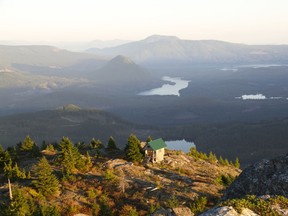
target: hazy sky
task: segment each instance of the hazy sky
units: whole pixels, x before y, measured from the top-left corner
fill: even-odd
[[[184,39],[212,39],[253,44],[288,44],[288,0],[140,0],[44,0],[0,0],[0,40],[58,41],[90,41],[96,39],[110,40],[115,39],[139,40],[153,34],[174,35]]]

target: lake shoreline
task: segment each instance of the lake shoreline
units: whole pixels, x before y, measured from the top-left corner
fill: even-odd
[[[164,84],[160,87],[151,89],[146,91],[141,92],[137,95],[146,96],[158,95],[163,96],[180,96],[180,90],[187,88],[189,86],[190,80],[183,80],[182,78],[178,77],[173,77],[165,76],[161,78],[163,79],[161,80],[169,82],[168,84]],[[170,84],[171,83],[173,84]]]

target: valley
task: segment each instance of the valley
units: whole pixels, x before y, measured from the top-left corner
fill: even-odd
[[[259,159],[272,157],[287,151],[286,138],[288,110],[288,65],[288,55],[287,46],[249,46],[216,41],[186,41],[175,37],[153,36],[143,40],[105,49],[97,49],[97,56],[95,51],[89,49],[89,53],[78,53],[47,46],[0,46],[0,102],[0,114],[1,138],[0,143],[4,146],[13,145],[28,134],[40,143],[44,140],[52,142],[63,136],[69,136],[76,142],[86,141],[95,136],[107,141],[111,134],[117,138],[120,147],[124,146],[125,137],[133,132],[143,139],[150,135],[170,140],[183,139],[195,143],[198,149],[207,153],[212,150],[218,154],[231,159],[238,156],[245,166]],[[171,78],[181,77],[183,86],[172,93],[161,95],[140,95],[163,86],[176,86]],[[61,111],[56,109],[68,104],[74,104],[81,107],[80,111]],[[102,114],[122,120],[120,125],[112,125],[113,121],[98,121]],[[248,100],[259,94],[265,96],[265,100]],[[180,53],[178,47],[186,47],[185,55]],[[261,52],[271,53],[264,56],[259,56]],[[213,48],[213,56],[209,51]],[[165,76],[170,78],[162,80]],[[195,52],[196,46],[199,52]]]

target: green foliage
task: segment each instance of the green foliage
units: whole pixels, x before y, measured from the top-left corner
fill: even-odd
[[[22,151],[31,151],[33,148],[35,144],[34,141],[29,137],[31,136],[26,136],[26,137],[22,143],[21,142],[20,149]]]
[[[148,136],[147,140],[145,141],[147,142],[151,142],[152,140],[151,136]]]
[[[24,196],[22,190],[17,187],[16,186],[13,190],[13,199],[6,208],[5,211],[4,215],[9,216],[28,216],[32,215],[32,213],[29,206],[28,201]]]
[[[113,215],[112,210],[109,205],[107,199],[107,198],[102,196],[100,200],[100,205],[99,216],[111,216]]]
[[[98,216],[99,215],[100,207],[98,203],[94,203],[92,206],[92,216]]]
[[[195,147],[191,147],[189,153],[188,151],[187,155],[195,157],[197,159],[207,160],[208,158],[206,154],[201,152],[197,151]]]
[[[97,194],[93,188],[92,188],[88,190],[87,195],[89,199],[89,200],[94,201],[96,199],[97,195]]]
[[[86,161],[85,162],[87,166],[90,166],[92,163],[90,155],[88,151],[86,153]]]
[[[217,156],[211,152],[210,152],[208,156],[208,161],[211,163],[216,163],[217,161]]]
[[[48,144],[45,149],[47,151],[52,153],[56,153],[56,151],[53,145],[52,144]]]
[[[58,206],[52,205],[53,206],[42,205],[41,208],[41,216],[61,216],[61,215],[58,208],[56,207]]]
[[[1,154],[0,157],[0,166],[1,168],[4,167],[5,162],[6,164],[9,163],[10,159],[11,161],[12,159],[10,155],[9,151],[6,150],[6,151]]]
[[[135,135],[131,134],[128,139],[128,140],[127,144],[125,148],[125,152],[127,160],[135,162],[141,162],[143,158],[143,156],[140,151],[140,141]]]
[[[4,166],[4,175],[9,179],[11,179],[13,176],[13,172],[12,161],[11,159],[6,163],[5,161]]]
[[[23,170],[19,170],[21,169],[19,168],[17,163],[15,163],[15,164],[12,171],[13,175],[12,173],[14,179],[26,179],[26,174],[24,168]]]
[[[219,164],[225,166],[235,166],[236,168],[240,168],[240,163],[238,157],[236,158],[235,163],[227,161],[229,160],[227,159],[223,159],[221,155],[217,161],[217,156],[212,152],[210,152],[208,156],[206,154],[199,151],[197,151],[195,147],[191,147],[189,152],[186,154],[193,157],[196,159],[200,159],[205,160],[211,163],[216,163],[218,161]]]
[[[40,149],[36,144],[30,137],[31,136],[26,136],[26,137],[23,142],[21,142],[18,144],[20,152],[28,152],[30,156],[37,157],[35,156],[40,156]]]
[[[280,195],[276,196],[272,198],[269,199],[269,203],[270,202],[273,204],[277,204],[281,207],[287,209],[288,207],[288,198],[287,198],[283,196],[278,196]]]
[[[107,148],[107,149],[114,150],[112,149],[117,149],[116,143],[113,137],[111,136],[110,136],[108,141]]]
[[[220,166],[221,165],[225,165],[225,162],[223,158],[221,157],[223,156],[220,156],[218,161],[219,161]]]
[[[97,141],[95,138],[92,138],[91,142],[90,140],[90,147],[92,148],[99,149],[103,148],[103,144],[102,144],[101,140],[97,139]]]
[[[9,179],[15,180],[16,179],[24,179],[26,178],[26,174],[24,169],[22,170],[19,168],[17,163],[15,163],[14,167],[12,164],[12,160],[10,159],[8,163],[4,163],[4,172],[5,176]]]
[[[18,155],[17,150],[15,146],[11,146],[13,147],[8,147],[6,151],[8,154],[9,152],[9,160],[11,157],[12,161],[16,161],[18,159]]]
[[[234,165],[236,168],[240,168],[240,164],[239,159],[240,158],[236,157]]]
[[[247,195],[246,197],[239,199],[231,199],[220,203],[219,206],[231,206],[239,213],[241,213],[243,208],[248,208],[260,215],[271,215],[280,216],[280,214],[272,208],[272,205],[276,203],[281,207],[283,208],[287,208],[288,206],[288,199],[282,196],[277,196],[266,200],[259,198],[254,195]]]
[[[119,216],[138,216],[138,214],[136,208],[129,205],[124,205],[119,214]]]
[[[36,179],[32,182],[38,192],[44,196],[50,196],[58,193],[59,191],[60,185],[58,180],[56,176],[53,174],[52,169],[47,160],[44,156],[38,163],[36,167],[36,172],[35,170],[36,175]]]
[[[68,177],[73,174],[74,174],[77,169],[80,170],[85,168],[85,161],[81,156],[81,155],[78,150],[72,143],[69,139],[68,137],[63,137],[60,143],[60,150],[58,159],[59,159],[61,166],[62,164],[62,169],[64,176]]]
[[[189,206],[192,212],[196,215],[198,215],[198,214],[203,212],[206,208],[207,202],[207,198],[203,196],[199,196],[201,197],[197,197],[192,203],[191,202]]]
[[[115,181],[117,177],[113,172],[113,171],[108,169],[107,171],[106,169],[105,176],[105,180],[109,182],[114,182]]]
[[[149,211],[151,214],[155,212],[155,211],[161,207],[159,203],[155,203],[157,204],[151,204],[150,206],[150,210]]]
[[[174,208],[179,206],[179,202],[177,198],[173,195],[171,198],[166,201],[166,206],[169,208]]]
[[[84,150],[89,148],[89,146],[84,143],[86,142],[77,142],[75,146],[76,146],[78,150]]]
[[[235,177],[229,174],[226,175],[222,174],[216,178],[216,182],[226,187],[228,187],[235,179]]]

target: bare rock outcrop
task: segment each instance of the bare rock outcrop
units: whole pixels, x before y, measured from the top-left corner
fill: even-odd
[[[224,194],[222,200],[245,197],[243,196],[248,195],[254,195],[258,196],[267,195],[280,195],[288,197],[288,155],[279,157],[269,160],[263,160],[251,166],[246,168],[240,175],[232,184]]]
[[[188,207],[175,207],[177,208],[169,209],[165,209],[161,208],[155,211],[151,216],[194,216],[194,215]]]
[[[237,212],[233,207],[227,206],[222,206],[224,207],[219,207],[213,208],[208,211],[201,214],[200,216],[260,216],[249,209],[243,209],[241,213],[237,213]]]

